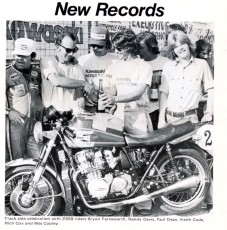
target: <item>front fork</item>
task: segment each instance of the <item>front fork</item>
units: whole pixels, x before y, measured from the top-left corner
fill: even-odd
[[[56,138],[53,138],[48,141],[47,145],[44,146],[41,153],[39,162],[36,167],[33,173],[34,175],[32,182],[28,191],[26,194],[26,196],[25,203],[29,204],[33,199],[33,195],[35,191],[36,186],[39,181],[45,170],[46,163],[49,155],[52,149],[55,145],[55,142]],[[23,181],[22,184],[23,186]]]

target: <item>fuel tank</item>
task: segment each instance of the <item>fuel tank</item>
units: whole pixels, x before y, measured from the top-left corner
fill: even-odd
[[[123,135],[123,121],[120,119],[112,115],[104,113],[96,113],[98,114],[86,116],[88,115],[74,117],[69,123],[69,129],[71,129],[75,135],[74,139],[66,134],[65,135],[65,139],[68,146],[72,148],[86,148],[97,147],[111,147],[115,146],[116,147],[125,146],[125,141]]]

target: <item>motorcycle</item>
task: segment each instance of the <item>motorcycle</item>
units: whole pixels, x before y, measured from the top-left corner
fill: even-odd
[[[56,172],[56,168],[49,165],[53,152],[57,152],[59,159],[67,169],[71,184],[71,191],[73,199],[73,206],[75,215],[83,215],[87,209],[95,210],[117,206],[131,205],[152,199],[161,209],[169,213],[184,213],[197,208],[204,200],[210,187],[211,179],[212,157],[210,153],[212,146],[212,124],[193,124],[189,121],[175,123],[149,133],[147,137],[135,137],[123,132],[123,122],[112,115],[103,113],[91,114],[86,113],[75,116],[65,113],[61,114],[51,106],[45,112],[46,121],[42,123],[37,122],[34,128],[34,135],[37,142],[43,141],[39,159],[20,159],[6,163],[5,182],[5,215],[20,216],[36,216],[57,215],[66,197],[66,190],[61,176]]]

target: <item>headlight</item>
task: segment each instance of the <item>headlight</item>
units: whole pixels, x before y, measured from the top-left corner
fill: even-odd
[[[43,141],[43,137],[42,132],[43,132],[42,123],[39,121],[37,121],[34,126],[34,132],[33,130],[34,137],[36,142],[39,143]]]

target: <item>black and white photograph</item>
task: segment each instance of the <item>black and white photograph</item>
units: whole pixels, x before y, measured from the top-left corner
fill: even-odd
[[[0,178],[3,187],[0,191],[0,226],[4,229],[43,229],[47,228],[64,229],[136,229],[140,228],[177,229],[226,229],[227,219],[225,172],[227,160],[225,134],[227,127],[227,106],[224,101],[227,96],[227,83],[225,75],[227,55],[227,20],[223,1],[203,0],[199,1],[193,0],[189,2],[176,0],[170,2],[145,0],[141,1],[80,0],[74,1],[16,0],[8,0],[1,9],[0,32],[1,53],[0,66],[1,76],[0,80],[1,124],[2,154]]]
[[[82,216],[127,216],[131,217],[184,215],[189,216],[212,211],[213,203],[212,195],[213,149],[213,114],[214,65],[213,46],[215,39],[212,23],[198,22],[160,22],[140,21],[118,22],[98,21],[94,22],[6,21],[7,46],[6,69],[6,149],[5,196],[5,214],[11,216],[53,216],[57,215]]]

